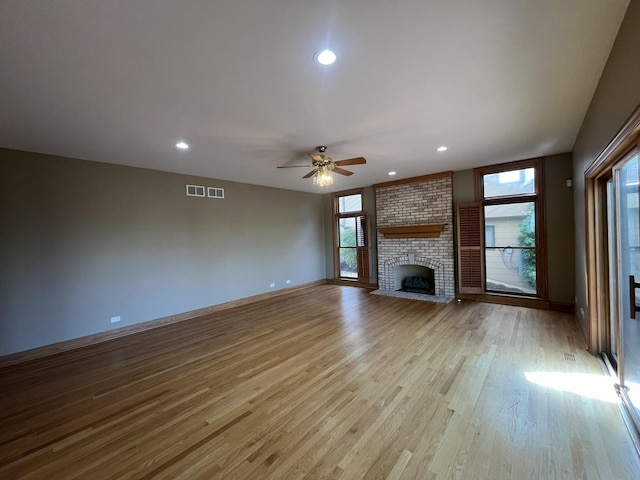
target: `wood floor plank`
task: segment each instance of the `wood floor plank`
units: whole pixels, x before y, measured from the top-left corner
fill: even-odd
[[[640,465],[597,360],[586,351],[574,317],[561,313],[471,302],[440,304],[370,295],[366,290],[342,286],[322,285],[30,362],[0,369],[0,478],[15,479],[359,479],[617,479],[640,479]]]

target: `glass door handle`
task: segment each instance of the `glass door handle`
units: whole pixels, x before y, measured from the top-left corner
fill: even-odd
[[[635,289],[640,288],[640,284],[635,281],[634,275],[629,275],[629,289],[630,315],[632,319],[635,319],[637,311],[640,311],[640,305],[636,305],[635,300]]]

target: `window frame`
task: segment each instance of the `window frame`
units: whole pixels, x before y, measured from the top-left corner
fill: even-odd
[[[512,297],[512,296],[548,300],[546,241],[544,187],[544,165],[543,158],[530,159],[503,163],[474,169],[475,198],[481,207],[483,267],[483,293],[492,295]],[[533,202],[535,211],[536,261],[536,294],[509,292],[503,292],[495,290],[486,290],[486,259],[485,232],[486,225],[484,215],[485,206],[512,204]],[[483,176],[515,170],[524,170],[522,169],[534,168],[534,191],[530,193],[525,193],[495,197],[484,198],[484,187]]]
[[[352,282],[358,283],[363,281],[363,277],[360,270],[360,265],[358,265],[358,274],[357,278],[341,276],[340,261],[340,234],[338,224],[340,219],[347,218],[355,218],[357,223],[359,217],[364,217],[365,224],[364,239],[365,246],[359,246],[357,236],[356,237],[356,247],[347,247],[356,249],[356,257],[358,257],[358,249],[365,249],[370,253],[370,227],[368,215],[364,210],[364,188],[355,189],[332,193],[332,210],[333,246],[334,268],[334,279],[341,281]],[[342,213],[339,212],[339,201],[341,197],[351,196],[359,194],[361,198],[361,210]],[[366,271],[367,277],[366,282],[370,282],[370,265],[367,265]],[[366,261],[370,262],[368,253]],[[356,224],[356,233],[358,228]]]

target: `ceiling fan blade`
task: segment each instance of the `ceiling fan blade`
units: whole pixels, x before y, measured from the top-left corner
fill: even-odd
[[[352,158],[343,160],[335,161],[335,165],[340,166],[352,165],[365,164],[367,160],[363,157],[355,157],[357,158]]]
[[[331,171],[342,175],[349,176],[353,174],[353,172],[337,167],[336,167],[331,170]]]
[[[308,178],[314,175],[317,171],[317,169],[314,169],[304,176],[301,178]]]
[[[324,162],[324,155],[316,154],[308,154],[311,159],[315,162],[320,162],[320,163]]]
[[[299,167],[307,168],[314,167],[311,165],[293,165],[289,166],[277,166],[277,168],[301,168]]]

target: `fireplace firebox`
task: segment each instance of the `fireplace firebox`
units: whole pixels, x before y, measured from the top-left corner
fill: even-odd
[[[395,290],[400,291],[414,293],[419,293],[429,295],[435,295],[435,277],[433,269],[422,265],[408,264],[410,265],[396,265],[394,269],[395,285]]]

